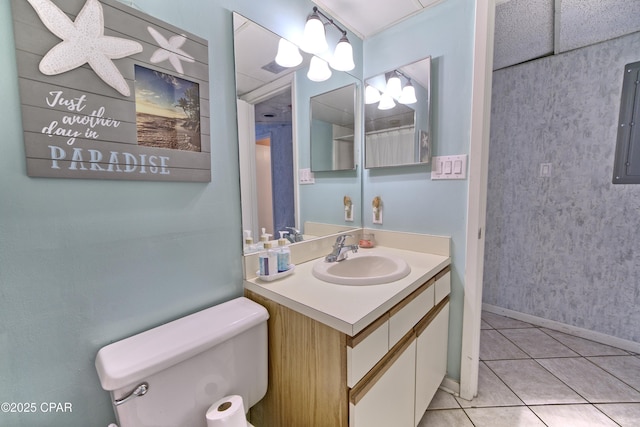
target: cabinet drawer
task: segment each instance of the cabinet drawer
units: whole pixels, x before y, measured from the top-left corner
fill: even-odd
[[[451,291],[451,279],[450,266],[448,266],[436,275],[435,292],[435,303],[436,305],[446,297]]]
[[[354,337],[348,338],[347,343],[347,386],[351,388],[379,361],[384,357],[389,348],[388,337],[389,339],[389,313],[385,314]]]
[[[435,279],[431,279],[410,295],[390,311],[389,328],[389,348],[393,347],[407,332],[411,330],[414,326],[434,305],[434,288]]]

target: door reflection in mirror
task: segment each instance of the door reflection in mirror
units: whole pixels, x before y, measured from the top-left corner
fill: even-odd
[[[312,172],[326,171],[351,170],[355,168],[354,142],[356,85],[352,84],[312,97],[310,102],[311,120],[310,132],[311,156],[311,168]]]
[[[256,180],[258,187],[258,224],[266,229],[274,238],[278,237],[278,232],[295,225],[295,220],[293,158],[293,140],[291,106],[291,89],[289,86],[285,91],[255,105],[256,147]]]

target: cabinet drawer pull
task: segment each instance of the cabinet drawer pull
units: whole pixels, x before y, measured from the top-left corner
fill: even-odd
[[[414,331],[411,330],[391,349],[389,353],[369,371],[357,385],[350,390],[349,395],[350,402],[354,405],[358,403],[361,399],[377,382],[412,343],[416,337]]]
[[[421,319],[415,327],[415,332],[417,337],[419,337],[435,318],[439,314],[449,301],[449,296],[447,295],[442,301]]]
[[[389,320],[389,312],[385,313],[372,323],[353,337],[347,336],[347,345],[352,348],[356,346],[374,332],[387,321]]]

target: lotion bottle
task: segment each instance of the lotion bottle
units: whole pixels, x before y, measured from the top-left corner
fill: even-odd
[[[290,258],[290,250],[287,245],[287,241],[284,236],[285,231],[279,231],[280,237],[278,240],[277,263],[278,268],[278,272],[283,272],[289,270]]]
[[[259,255],[259,276],[269,276],[277,274],[277,255],[272,248],[272,242],[264,242],[264,249]]]
[[[269,241],[264,243],[264,248],[265,246],[268,262],[268,275],[271,276],[278,274],[278,258],[277,251],[273,247],[273,243]]]
[[[269,272],[269,262],[268,257],[266,251],[262,251],[264,252],[260,252],[258,257],[259,263],[259,276],[267,276]]]

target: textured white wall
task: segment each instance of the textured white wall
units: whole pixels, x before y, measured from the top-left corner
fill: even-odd
[[[614,153],[624,65],[639,60],[640,32],[627,36],[494,72],[493,83],[487,224],[484,277],[484,302],[494,305],[634,341],[640,341],[640,286],[637,278],[640,273],[640,255],[637,238],[640,227],[640,185],[612,185]],[[539,178],[540,163],[552,163],[552,177]]]

